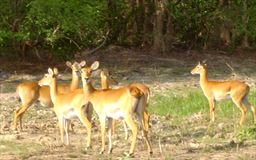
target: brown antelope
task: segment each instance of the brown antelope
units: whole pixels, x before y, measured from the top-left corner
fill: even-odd
[[[256,122],[256,115],[255,108],[248,102],[247,97],[248,94],[250,89],[248,85],[243,82],[237,81],[238,80],[220,81],[212,81],[208,80],[207,69],[205,64],[200,64],[200,61],[199,63],[196,67],[191,70],[191,74],[199,74],[200,76],[200,85],[204,93],[204,94],[208,100],[210,109],[210,118],[212,122],[215,120],[215,116],[214,112],[215,108],[215,101],[218,101],[230,97],[235,104],[241,111],[240,125],[242,125],[245,119],[245,116],[249,107],[251,109],[253,113],[254,122]]]
[[[87,129],[87,143],[86,147],[88,148],[91,147],[91,130],[92,126],[90,120],[91,122],[91,117],[93,109],[88,105],[84,105],[87,104],[87,99],[84,95],[83,89],[77,89],[73,91],[64,94],[60,93],[57,89],[57,79],[58,71],[55,67],[53,70],[50,67],[48,70],[48,74],[45,74],[45,78],[44,76],[39,82],[39,86],[49,86],[50,88],[50,95],[54,106],[53,109],[58,119],[61,138],[62,143],[69,145],[69,132],[68,127],[70,123],[70,119],[75,118],[73,117],[78,117],[79,119]],[[64,131],[65,133],[65,141],[64,138]]]
[[[21,83],[17,86],[16,91],[21,101],[21,106],[15,111],[14,116],[13,125],[13,129],[17,130],[17,120],[19,120],[20,124],[20,128],[22,131],[22,118],[25,112],[35,101],[39,100],[42,106],[53,107],[53,104],[51,100],[49,87],[48,86],[44,86],[40,87],[37,82],[24,82],[22,83]],[[80,64],[76,62],[72,63],[68,61],[67,60],[66,65],[72,69],[72,80],[70,84],[71,85],[59,85],[57,90],[61,93],[66,93],[74,90],[78,88],[79,84],[79,68],[83,67],[85,65],[85,61],[82,61]]]
[[[101,80],[101,86],[103,90],[111,88],[109,87],[109,83],[112,79],[113,82],[117,83],[110,75],[108,70],[107,69],[103,69],[100,74]],[[146,109],[147,108],[149,100],[149,96],[150,92],[149,88],[145,85],[140,83],[134,83],[130,85],[133,85],[139,89],[143,94],[143,95],[147,101],[146,105]],[[127,126],[124,120],[123,119],[123,124],[125,132],[125,138],[127,141],[128,137],[128,131]],[[114,132],[115,120],[113,120],[112,123],[113,124],[112,128],[113,134]],[[146,121],[149,121],[149,116],[146,110],[145,109],[145,114],[147,114],[148,120]]]
[[[124,119],[126,123],[132,131],[132,140],[129,155],[132,155],[134,152],[137,134],[137,126],[133,118],[133,114],[137,114],[142,127],[143,132],[143,136],[146,142],[148,148],[148,152],[152,155],[152,150],[151,145],[148,139],[148,115],[146,112],[146,100],[142,93],[137,87],[130,85],[125,87],[121,87],[117,89],[97,90],[92,86],[91,81],[91,73],[99,68],[99,61],[95,61],[90,67],[86,67],[81,70],[81,74],[82,80],[84,87],[84,93],[87,98],[88,96],[88,101],[92,105],[98,116],[100,121],[101,129],[101,133],[102,147],[100,153],[101,155],[105,149],[105,120],[108,119],[108,128],[109,148],[108,153],[112,153],[112,142],[111,138],[112,134],[112,119]]]

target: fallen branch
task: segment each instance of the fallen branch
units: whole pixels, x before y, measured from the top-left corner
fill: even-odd
[[[71,43],[74,43],[76,47],[80,50],[81,48],[74,40],[66,36],[63,37],[69,40],[73,42]]]
[[[231,70],[233,74],[234,70],[231,66],[231,64],[230,66],[227,62],[226,64]]]
[[[239,77],[235,72],[233,67],[231,67],[231,65],[226,62],[226,65],[230,68],[231,72],[231,77]]]
[[[104,41],[97,47],[88,52],[87,54],[90,55],[94,53],[102,47],[104,46],[108,38],[109,34],[110,31],[108,30],[105,37]]]

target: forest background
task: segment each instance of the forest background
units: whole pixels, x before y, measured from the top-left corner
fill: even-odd
[[[111,44],[142,49],[146,49],[152,53],[157,54],[170,54],[170,51],[182,49],[183,50],[195,49],[196,50],[220,50],[233,54],[236,49],[250,50],[255,49],[256,43],[256,1],[248,0],[193,0],[191,1],[183,0],[85,0],[15,0],[1,0],[0,7],[0,56],[7,57],[18,57],[24,59],[31,59],[31,57],[35,57],[39,60],[50,58],[66,59],[73,58],[76,53],[87,50],[89,54],[93,53],[99,49],[107,46]]]

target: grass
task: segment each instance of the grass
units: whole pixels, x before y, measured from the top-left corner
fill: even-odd
[[[201,111],[206,111],[207,103],[206,99],[205,98],[199,90],[192,90],[190,91],[186,94],[178,93],[173,90],[168,90],[164,92],[166,93],[156,93],[154,97],[152,97],[150,104],[150,112],[159,115],[163,116],[168,115],[187,116],[187,115]]]
[[[21,143],[5,140],[1,140],[0,143],[0,155],[13,155],[23,159],[26,159],[31,156],[35,156],[34,155],[36,152],[37,154],[43,151],[43,146],[39,145],[40,144],[30,143]]]
[[[198,122],[198,124],[189,124],[195,126],[200,125],[209,126],[209,107],[208,102],[201,89],[186,89],[185,88],[186,92],[178,90],[173,89],[171,90],[167,90],[163,92],[159,93],[159,92],[154,94],[150,101],[150,105],[149,109],[150,113],[162,116],[168,116],[172,117],[171,123],[178,125],[187,125],[186,119],[194,114],[201,112],[203,115],[203,121]],[[252,125],[252,121],[253,117],[250,111],[247,112],[245,124],[242,127],[238,125],[240,119],[241,113],[240,111],[231,100],[224,100],[216,103],[215,116],[216,121],[212,126],[207,128],[209,136],[213,136],[217,132],[218,128],[218,124],[223,123],[229,127],[223,128],[222,132],[226,133],[230,132],[234,132],[237,138],[241,140],[248,139],[255,139],[256,135],[256,130],[254,125]],[[252,90],[248,98],[252,105],[256,105],[256,90]]]
[[[244,141],[248,139],[256,139],[256,126],[254,125],[252,126],[247,126],[243,127],[238,131],[237,135],[236,135],[239,141]]]
[[[150,109],[149,107],[150,112],[159,115],[163,116],[170,115],[175,117],[176,116],[188,116],[194,113],[202,112],[208,114],[209,110],[209,106],[208,102],[201,89],[186,89],[186,93],[174,90],[167,90],[163,93],[157,93],[151,98],[150,103]],[[215,108],[216,106],[216,117],[229,118],[233,116],[231,115],[238,113],[240,116],[240,111],[231,100],[223,100],[225,101],[217,102]],[[252,91],[249,96],[249,100],[252,104],[256,104],[256,91]]]

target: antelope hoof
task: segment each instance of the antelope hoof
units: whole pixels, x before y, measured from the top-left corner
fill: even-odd
[[[102,149],[99,154],[103,154],[104,153],[104,149]]]
[[[152,155],[153,155],[153,151],[149,151],[149,154]]]
[[[130,153],[129,152],[128,157],[133,157],[134,155],[134,153]]]
[[[112,148],[108,150],[108,154],[112,154],[112,152],[113,148]]]
[[[14,131],[17,131],[17,126],[14,126],[14,125],[10,128]]]
[[[134,153],[133,152],[127,153],[126,151],[125,155],[128,157],[133,157],[134,155]]]
[[[62,143],[58,145],[61,147],[65,147],[65,145],[66,144]]]
[[[87,151],[93,148],[89,145],[85,147],[85,150]]]

